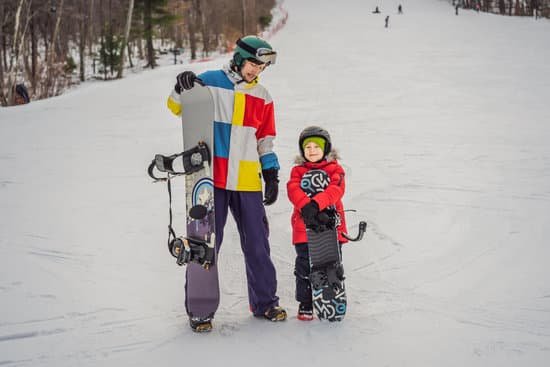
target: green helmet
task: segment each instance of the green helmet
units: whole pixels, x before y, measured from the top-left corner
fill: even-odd
[[[237,40],[233,56],[233,61],[238,68],[241,68],[246,59],[258,64],[267,64],[265,65],[275,64],[277,54],[268,42],[256,36],[250,35]]]

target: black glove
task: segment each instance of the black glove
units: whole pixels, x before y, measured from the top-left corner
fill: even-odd
[[[301,210],[301,214],[303,219],[306,226],[307,227],[311,228],[313,227],[317,227],[321,224],[318,219],[319,211],[319,207],[316,201],[312,200],[309,203],[304,206]]]
[[[278,169],[268,169],[262,171],[262,173],[265,183],[264,205],[270,205],[274,203],[277,199],[278,195],[278,186],[279,182],[278,175]]]
[[[176,80],[177,78],[177,82],[175,86],[175,90],[178,94],[182,92],[184,90],[189,90],[193,88],[196,81],[200,82],[200,80],[193,71],[186,71],[177,75]]]

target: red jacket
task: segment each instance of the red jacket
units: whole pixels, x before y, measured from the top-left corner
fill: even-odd
[[[341,223],[338,228],[338,238],[341,243],[349,242],[342,236],[342,232],[347,233],[343,205],[341,200],[345,191],[345,172],[335,159],[329,161],[325,160],[315,163],[307,162],[294,166],[291,171],[291,176],[287,184],[287,192],[290,200],[294,207],[291,219],[292,229],[293,229],[292,240],[293,244],[303,243],[307,243],[307,238],[305,225],[300,213],[301,209],[312,200],[301,189],[300,184],[302,176],[307,172],[313,169],[320,169],[326,171],[330,178],[330,183],[324,191],[317,194],[313,198],[317,203],[321,211],[331,205],[335,205],[341,219]]]

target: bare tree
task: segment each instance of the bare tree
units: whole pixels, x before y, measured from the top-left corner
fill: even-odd
[[[20,41],[21,15],[23,7],[25,0],[20,0],[15,13],[15,17],[14,32],[12,40],[12,46],[13,52],[12,56],[10,60],[8,71],[7,90],[7,100],[8,104],[14,104],[14,94],[13,96],[15,82],[17,77],[17,70],[19,61],[20,47]]]
[[[125,30],[123,39],[121,44],[120,59],[119,67],[118,71],[117,78],[122,78],[123,73],[124,61],[124,52],[127,46],[128,41],[131,27],[133,10],[134,8],[134,0],[129,0],[128,12],[127,14]]]
[[[150,67],[156,66],[157,40],[161,40],[161,47],[187,48],[193,60],[201,54],[206,55],[217,48],[229,51],[238,37],[248,33],[255,33],[267,24],[264,18],[270,19],[270,11],[275,4],[275,0],[0,0],[0,104],[5,105],[13,102],[12,96],[14,84],[23,83],[32,87],[32,98],[44,98],[61,93],[65,87],[74,82],[83,81],[90,76],[92,69],[95,77],[102,72],[104,80],[115,75],[121,78],[128,63],[132,66],[131,56],[137,57]]]

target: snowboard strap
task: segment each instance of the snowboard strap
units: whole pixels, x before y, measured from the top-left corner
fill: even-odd
[[[166,179],[167,183],[167,187],[169,199],[169,214],[168,235],[168,247],[170,251],[172,253],[171,246],[173,242],[177,237],[174,230],[172,226],[173,221],[172,200],[171,179],[170,173],[167,173],[167,177]]]
[[[349,234],[345,233],[342,232],[342,236],[346,238],[346,239],[350,241],[355,242],[361,241],[366,230],[367,226],[367,222],[363,221],[360,221],[359,225],[358,234],[357,233],[356,237],[351,237]]]

